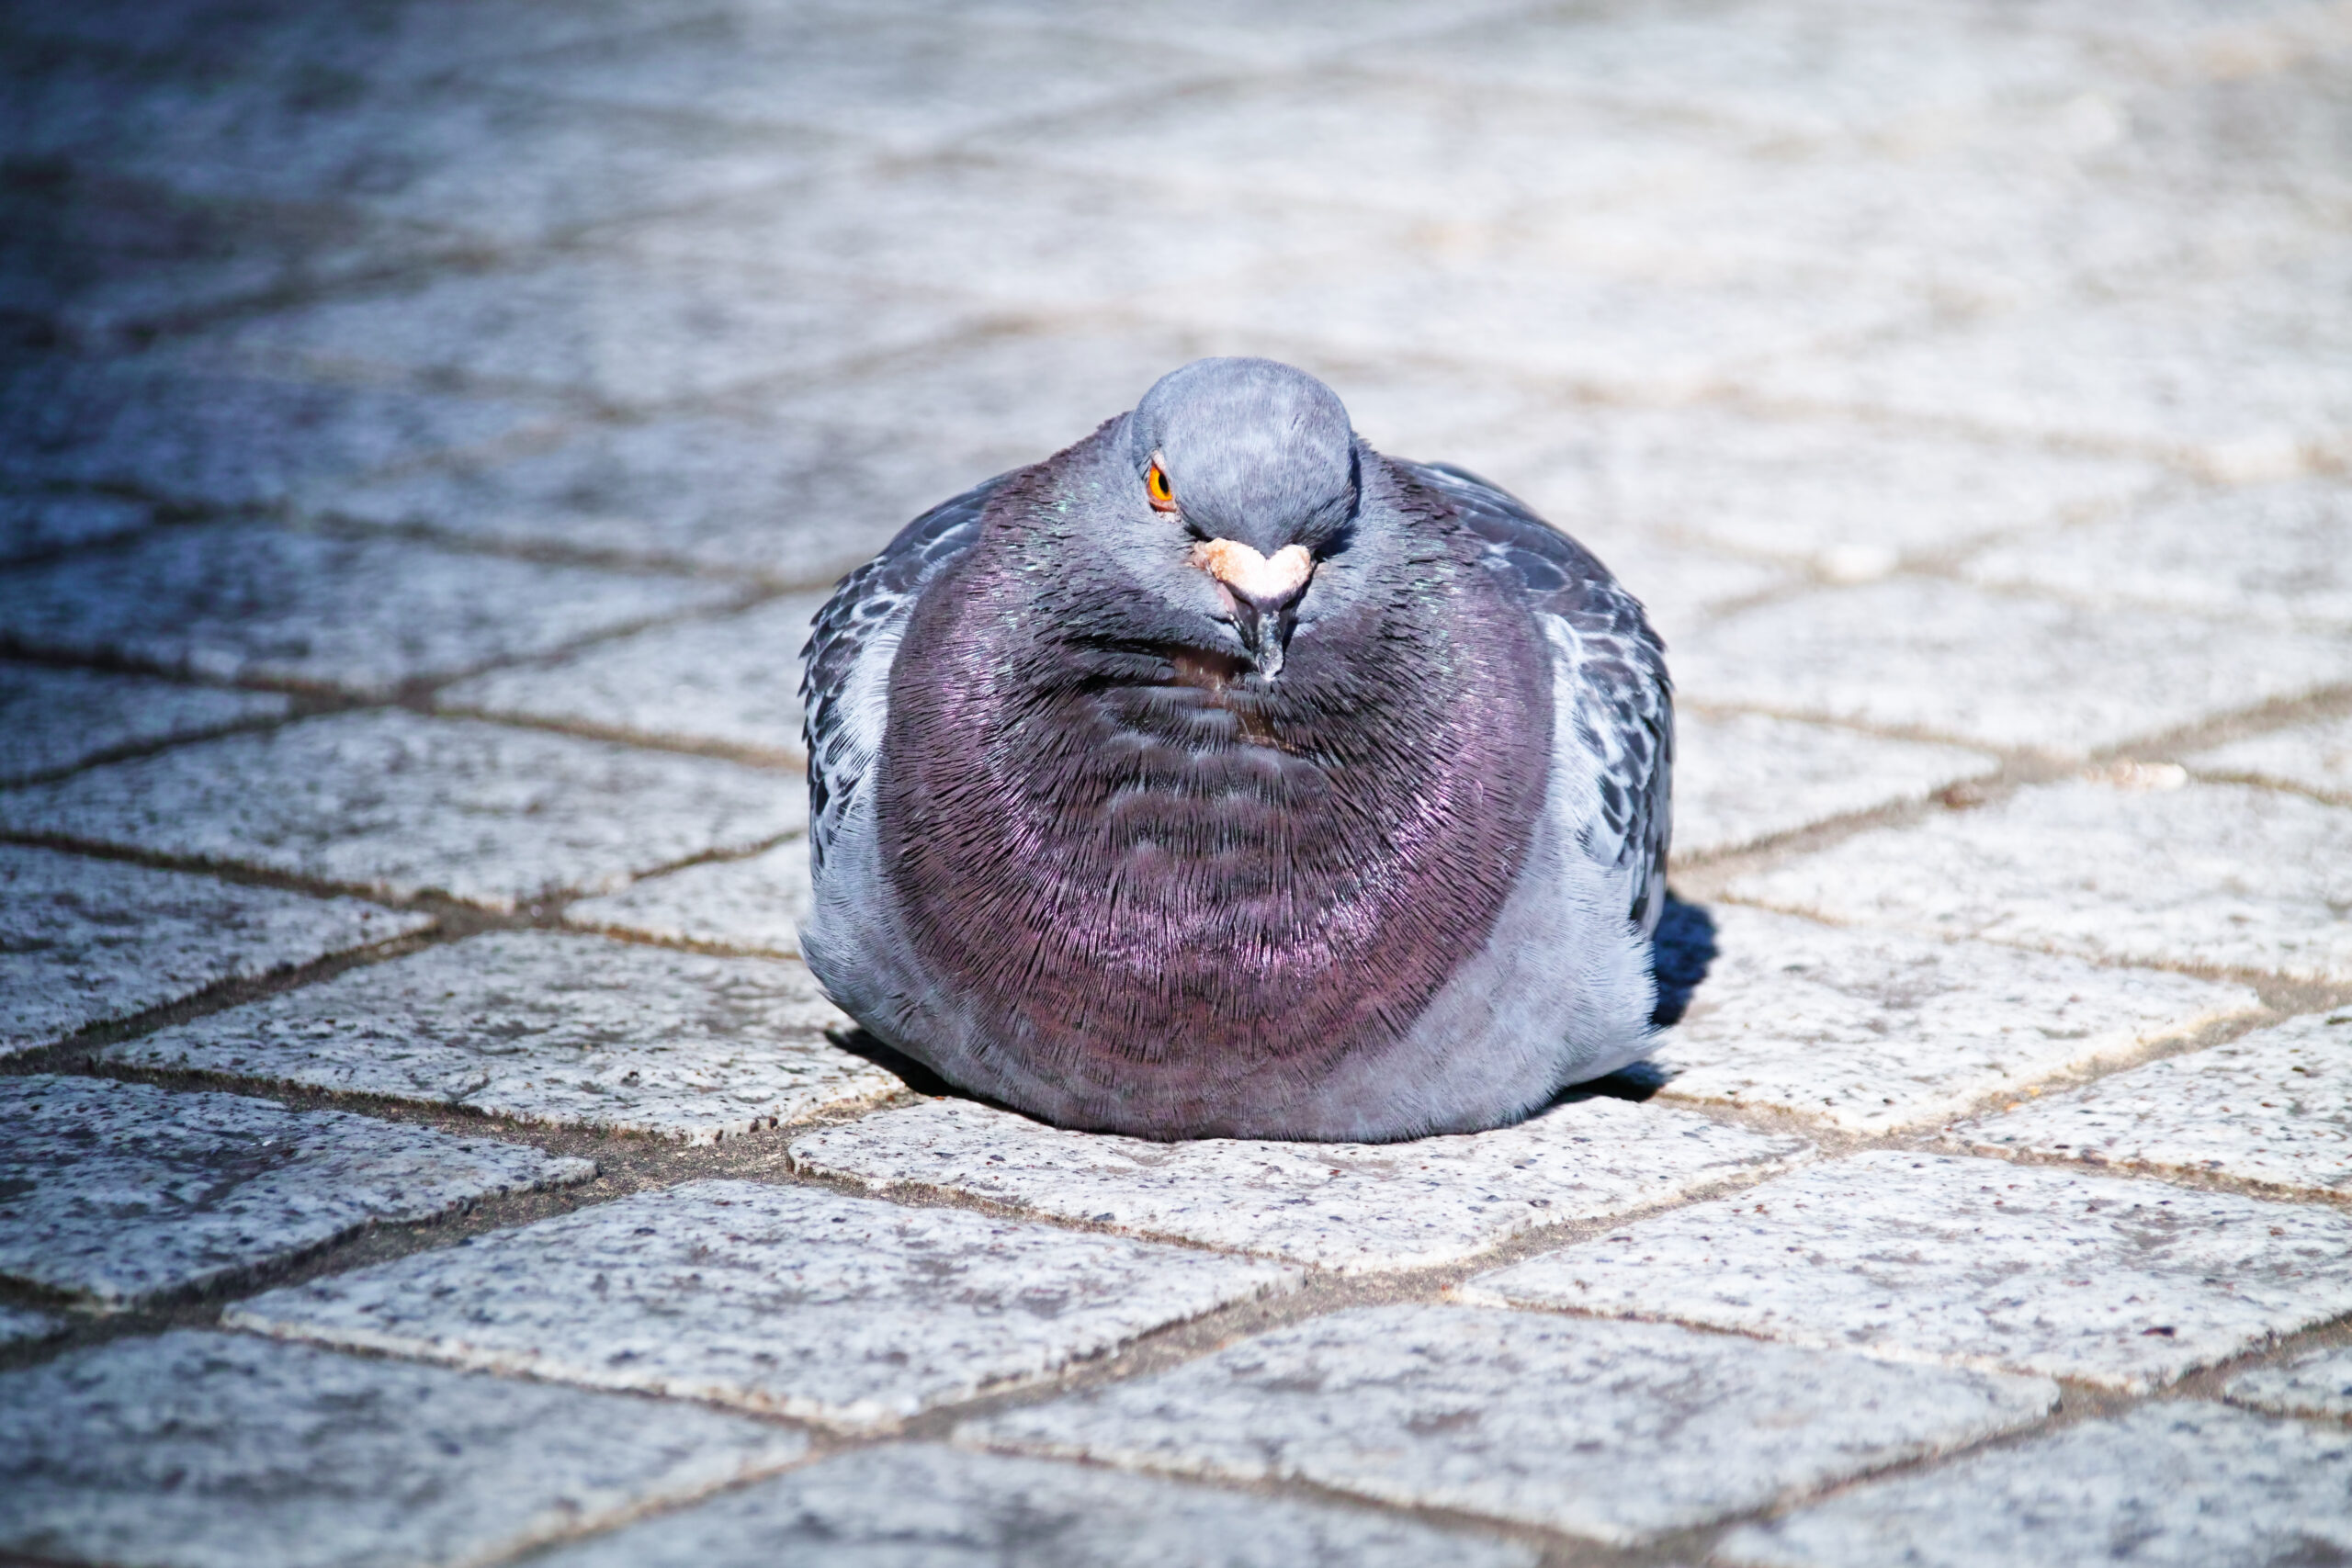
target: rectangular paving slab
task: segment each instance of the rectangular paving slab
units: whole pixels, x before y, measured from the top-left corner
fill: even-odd
[[[2352,805],[2352,713],[2333,718],[2251,737],[2180,758],[2188,770],[2201,777],[2254,782],[2299,790],[2344,805]]]
[[[1897,578],[1860,587],[1817,591],[1724,617],[1678,638],[1673,663],[1679,689],[1698,703],[1754,706],[1790,716],[1847,722],[2069,758],[2352,680],[2352,643],[2339,637],[2147,609],[2102,611],[2043,596],[2007,595],[1933,578]]]
[[[2148,1568],[2210,1568],[2222,1563],[2293,1564],[2342,1562],[2352,1550],[2352,1431],[2264,1418],[2201,1402],[2165,1402],[1967,1458],[1939,1470],[1865,1484],[1782,1519],[1741,1528],[1716,1550],[1720,1560],[1763,1568],[1873,1568],[1897,1562],[1927,1568],[2074,1568],[2088,1562],[2124,1562]]]
[[[854,1179],[877,1190],[901,1185],[939,1187],[1046,1214],[1365,1273],[1451,1262],[1535,1226],[1615,1215],[1707,1187],[1760,1177],[1809,1156],[1809,1145],[1663,1108],[1596,1097],[1560,1106],[1510,1128],[1377,1145],[1212,1139],[1165,1142],[1065,1131],[967,1100],[939,1099],[802,1135],[790,1147],[800,1168]]]
[[[232,1309],[231,1325],[596,1386],[716,1401],[861,1429],[887,1428],[924,1408],[1048,1374],[1155,1328],[1290,1286],[1295,1269],[945,1209],[910,1208],[812,1189],[717,1179],[647,1193],[390,1263],[270,1292]]]
[[[1464,1299],[1674,1321],[1903,1359],[2045,1372],[2134,1391],[2153,1387],[2352,1308],[2352,1214],[2001,1161],[1878,1151],[1787,1176],[1730,1198],[1693,1205],[1470,1280]]]
[[[1989,775],[1999,768],[1997,757],[1956,747],[1889,739],[1827,726],[1753,714],[1716,716],[1686,711],[1677,715],[1673,851],[1685,857],[1731,850],[1841,816],[1924,799],[1952,784]]]
[[[334,1111],[291,1111],[272,1101],[219,1093],[180,1092],[108,1079],[33,1075],[0,1079],[0,1274],[116,1308],[230,1280],[379,1223],[430,1220],[487,1197],[573,1184],[596,1174],[590,1161],[550,1156],[531,1146],[457,1136]]]
[[[1728,904],[1712,906],[1715,954],[1679,1022],[1666,1033],[1653,1063],[1674,1075],[1662,1092],[1666,1098],[1797,1111],[1856,1132],[1883,1132],[1950,1120],[1994,1095],[2033,1093],[2039,1080],[2117,1059],[2262,1005],[2253,990],[2151,970],[2102,968],[2074,958],[1866,929],[1849,929]]]
[[[1406,1305],[1351,1309],[1249,1339],[1176,1370],[964,1424],[957,1441],[1243,1482],[1301,1481],[1397,1505],[1461,1510],[1625,1544],[1792,1498],[1857,1473],[1955,1447],[2038,1420],[2055,1401],[2055,1386],[2038,1379],[1903,1366],[1659,1325],[1559,1318],[1454,1306]]]
[[[57,1041],[92,1024],[126,1017],[191,996],[228,980],[254,977],[426,929],[431,918],[344,898],[317,898],[273,888],[236,885],[204,876],[16,845],[0,845],[0,1057]]]
[[[40,1366],[0,1374],[0,1546],[46,1560],[152,1563],[163,1568],[388,1568],[406,1563],[486,1564],[533,1546],[627,1519],[790,1464],[807,1450],[804,1435],[724,1412],[338,1354],[234,1335],[180,1330],[72,1351]]]
[[[1860,834],[1829,850],[1735,880],[1731,897],[1856,926],[1905,928],[1945,936],[1972,936],[2112,961],[2263,971],[2307,980],[2352,981],[2352,811],[2279,792],[2233,784],[2183,784],[2177,771],[2149,767],[2127,776],[2154,787],[2128,787],[2087,778],[2028,788],[1988,807]]]
[[[182,739],[285,716],[290,700],[281,694],[177,684],[165,681],[0,660],[0,785],[63,771],[116,751]]]
[[[431,891],[501,911],[570,890],[611,891],[640,874],[711,852],[744,851],[806,826],[806,787],[799,779],[717,759],[680,756],[463,719],[435,719],[397,709],[336,715],[93,769],[54,783],[0,795],[0,827],[210,863],[252,866],[402,899]]]
[[[64,1331],[66,1325],[63,1321],[51,1314],[18,1307],[0,1305],[0,1348],[9,1348],[46,1339]]]
[[[2224,1387],[2223,1397],[2232,1404],[2283,1414],[2343,1419],[2352,1416],[2352,1345],[2322,1348],[2278,1364],[2256,1368],[2232,1378]]]
[[[521,718],[661,743],[729,748],[798,764],[802,756],[799,658],[824,595],[792,595],[734,615],[667,626],[604,642],[553,664],[496,671],[458,683],[437,694],[436,706],[448,711]]]
[[[554,931],[488,932],[187,1022],[111,1047],[105,1059],[129,1066],[192,1070],[470,1108],[526,1122],[580,1125],[707,1143],[900,1091],[899,1078],[831,1043],[823,1031],[847,1022],[797,961],[718,957]]]
[[[1955,1131],[1955,1139],[1978,1147],[2069,1157],[2095,1165],[2151,1171],[2178,1170],[2223,1176],[2305,1193],[2352,1194],[2352,1010],[2306,1017],[2196,1053],[2159,1060],[2064,1096],[2022,1106]]]
[[[818,1562],[838,1568],[992,1568],[1032,1562],[1071,1568],[1295,1568],[1301,1564],[1533,1568],[1537,1555],[1529,1546],[1448,1531],[1378,1511],[1238,1493],[1027,1458],[971,1453],[924,1444],[854,1451],[536,1559],[535,1568],[764,1568],[778,1562]]]
[[[634,883],[618,893],[572,902],[564,910],[565,922],[587,929],[786,957],[798,956],[800,929],[814,912],[808,843],[804,836],[743,859],[705,862]]]
[[[590,637],[735,599],[740,591],[725,583],[460,553],[390,537],[337,537],[255,524],[161,529],[125,547],[74,556],[0,577],[0,634],[22,648],[76,657],[124,660],[170,672],[218,679],[295,682],[382,697],[409,681],[461,674],[495,660],[547,653]]]
[[[155,513],[151,505],[119,496],[96,493],[9,493],[0,489],[0,563],[132,535],[153,524]]]

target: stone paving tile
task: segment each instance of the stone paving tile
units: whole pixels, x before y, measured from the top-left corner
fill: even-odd
[[[338,715],[191,746],[0,795],[0,828],[209,863],[249,865],[404,899],[431,890],[503,912],[565,891],[608,892],[642,874],[703,854],[745,851],[806,826],[806,791],[798,779],[715,759],[673,755],[469,720],[428,718],[390,710]]]
[[[0,1305],[0,1349],[45,1340],[63,1332],[67,1325],[61,1320],[49,1314],[17,1307]]]
[[[1138,55],[1131,43],[1091,36],[1063,22],[1024,17],[1029,26],[989,27],[928,6],[913,15],[795,7],[720,12],[648,34],[558,50],[490,66],[481,73],[492,83],[604,103],[711,116],[761,128],[805,128],[870,141],[900,154],[959,146],[971,133],[996,121],[1022,121],[1097,104],[1130,101]],[[1155,38],[1148,58],[1154,94],[1210,73],[1223,62],[1193,51],[1173,32]]]
[[[113,1307],[127,1306],[236,1279],[377,1223],[434,1219],[484,1197],[573,1184],[595,1175],[590,1161],[551,1157],[529,1146],[454,1136],[335,1111],[292,1111],[272,1101],[223,1094],[185,1093],[107,1079],[26,1075],[0,1082],[0,1274]]]
[[[2201,776],[2226,780],[2241,779],[2300,790],[2346,805],[2352,805],[2352,713],[2338,717],[2245,739],[2180,759],[2190,771]]]
[[[279,694],[181,685],[162,681],[0,660],[0,785],[62,771],[119,750],[204,736],[227,728],[285,716],[290,710],[289,699]],[[0,584],[0,604],[5,604],[6,587]]]
[[[2154,971],[2103,968],[2068,958],[1970,942],[1948,942],[1876,931],[1846,929],[1725,904],[1712,907],[1716,953],[1679,1023],[1665,1033],[1654,1064],[1675,1075],[1661,1092],[1667,1098],[1796,1111],[1857,1133],[1886,1132],[1945,1121],[1994,1095],[2039,1094],[2039,1080],[2130,1056],[2150,1044],[2262,1006],[2253,990]]]
[[[52,551],[127,537],[151,525],[154,519],[152,506],[118,496],[96,494],[0,493],[0,564]]]
[[[1760,1176],[1807,1158],[1811,1149],[1799,1138],[1768,1135],[1682,1112],[1599,1097],[1558,1107],[1510,1128],[1383,1145],[1211,1139],[1168,1143],[1063,1131],[967,1100],[936,1100],[802,1135],[790,1147],[800,1168],[854,1179],[878,1191],[904,1183],[940,1187],[1040,1213],[1363,1273],[1452,1262],[1534,1226],[1609,1216],[1656,1204],[1713,1184]]]
[[[1885,1357],[2041,1372],[2139,1392],[2352,1308],[2352,1217],[2331,1211],[2032,1166],[1881,1150],[1782,1178],[1732,1198],[1697,1204],[1474,1280],[1462,1292],[1468,1300],[1675,1321]]]
[[[2103,613],[2050,598],[1998,595],[1938,579],[1899,578],[1859,587],[1819,591],[1741,612],[1685,635],[1673,649],[1678,689],[1695,702],[1762,708],[1781,714],[1888,728],[2071,758],[2277,699],[2291,698],[2352,680],[2352,639],[2144,610]]]
[[[880,452],[873,441],[789,420],[678,414],[624,425],[577,425],[562,440],[528,452],[503,453],[317,490],[318,508],[337,518],[499,544],[585,551],[755,573],[775,582],[827,583],[877,551],[908,519],[998,469],[964,470],[938,464],[925,449]]]
[[[860,1429],[887,1428],[927,1407],[1046,1375],[1158,1327],[1289,1287],[1296,1272],[1278,1266],[999,1219],[961,1210],[909,1208],[811,1189],[714,1179],[636,1196],[379,1266],[270,1292],[232,1309],[231,1325],[561,1381],[726,1403]]]
[[[1851,925],[1908,929],[1946,936],[1971,936],[2112,961],[2267,971],[2303,979],[2352,980],[2352,813],[2287,794],[2227,784],[2169,787],[2179,776],[2152,768],[2132,777],[2153,781],[2147,788],[2085,779],[2030,788],[1984,809],[1937,815],[1913,826],[1864,832],[1829,850],[1734,881],[1729,896]]]
[[[799,763],[802,754],[799,657],[826,594],[798,594],[774,601],[737,615],[659,627],[604,642],[550,665],[491,671],[444,690],[435,701],[444,710],[540,721],[660,742],[731,747]]]
[[[798,957],[799,930],[811,916],[813,901],[808,841],[798,837],[759,854],[739,860],[707,862],[639,881],[616,894],[572,902],[563,913],[567,923],[585,929],[786,957]]]
[[[1057,1463],[916,1445],[855,1451],[535,1560],[549,1568],[760,1568],[778,1561],[821,1561],[837,1568],[991,1568],[1013,1562],[1050,1562],[1057,1568],[1295,1568],[1299,1565],[1460,1563],[1476,1568],[1533,1568],[1537,1553],[1522,1545],[1461,1535],[1374,1511],[1232,1493]]]
[[[222,506],[278,506],[311,485],[345,480],[400,464],[461,452],[545,428],[546,414],[516,405],[436,389],[429,393],[379,386],[334,385],[233,371],[185,351],[155,351],[131,357],[97,359],[38,358],[0,380],[0,480],[130,487],[149,497]]]
[[[956,1440],[1238,1481],[1301,1481],[1394,1504],[1462,1510],[1625,1544],[1767,1505],[1860,1472],[2035,1422],[2054,1401],[2056,1390],[2041,1380],[1906,1367],[1652,1325],[1574,1320],[1453,1306],[1404,1305],[1352,1309],[1243,1341],[1186,1367],[960,1426]]]
[[[900,1079],[831,1044],[822,1031],[849,1024],[799,964],[756,958],[721,958],[536,930],[486,933],[171,1027],[109,1048],[105,1059],[126,1066],[204,1072],[469,1108],[514,1120],[659,1135],[704,1144],[899,1092]]]
[[[1945,434],[1823,421],[1765,419],[1696,407],[1652,412],[1625,411],[1598,423],[1592,460],[1619,525],[1658,528],[1731,549],[1804,562],[1835,581],[1864,581],[1911,560],[1938,557],[1979,540],[2110,513],[2154,488],[2164,471],[2145,460],[1984,443]]]
[[[2352,1417],[2352,1348],[2340,1346],[2318,1350],[2278,1364],[2254,1369],[2232,1379],[2224,1387],[2223,1397],[2231,1403],[2285,1415],[2342,1418]]]
[[[1954,1132],[1960,1141],[1982,1148],[2058,1156],[2125,1169],[2211,1174],[2308,1193],[2352,1194],[2352,1010],[2312,1015],[2205,1050],[2165,1059],[2101,1080],[2062,1099],[2027,1105]]]
[[[410,287],[318,301],[226,326],[202,339],[201,348],[236,363],[322,375],[393,374],[426,379],[455,378],[628,409],[645,409],[793,374],[807,374],[891,349],[908,348],[974,324],[972,310],[947,299],[816,276],[790,277],[689,260],[657,267],[643,259],[582,254],[560,255],[510,271],[439,274]]]
[[[1862,1568],[1897,1562],[1929,1568],[2068,1568],[2096,1561],[2126,1561],[2154,1568],[2207,1568],[2211,1564],[2324,1562],[2345,1555],[2352,1538],[2352,1436],[2194,1402],[2167,1402],[1973,1456],[1940,1470],[1865,1484],[1781,1519],[1738,1529],[1716,1551],[1723,1562],[1772,1568]]]
[[[252,524],[157,531],[123,549],[83,554],[0,577],[0,638],[23,648],[75,657],[126,660],[209,678],[294,682],[388,696],[405,682],[462,672],[490,661],[537,654],[652,618],[724,603],[739,592],[724,583],[643,576],[447,551],[402,539],[334,537]]]
[[[426,929],[431,918],[339,898],[326,899],[23,846],[0,845],[0,1057],[54,1042],[92,1024],[125,1018],[232,979],[255,977]]]
[[[1987,776],[2000,768],[1997,757],[1951,746],[1888,739],[1826,726],[1752,714],[1713,715],[1686,710],[1677,713],[1673,849],[1680,856],[1701,855],[1738,848],[1840,816],[1922,800],[1955,783]]]
[[[2010,541],[1967,561],[1966,576],[1984,585],[2038,588],[2108,607],[2148,605],[2188,610],[2224,617],[2312,623],[2352,630],[2352,497],[2339,482],[2302,481],[2228,492],[2195,494],[2104,523]]]
[[[709,1410],[346,1356],[235,1336],[179,1329],[153,1337],[116,1340],[0,1376],[0,1545],[48,1560],[154,1562],[165,1568],[368,1568],[398,1562],[486,1563],[789,1465],[807,1450],[800,1433]]]

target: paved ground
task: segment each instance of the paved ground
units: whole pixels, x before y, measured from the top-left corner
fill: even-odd
[[[59,1561],[185,1564],[965,1562],[2320,1563],[2352,1550],[2352,9],[2292,0],[1906,4],[843,6],[717,0],[26,1],[0,11],[0,1550]],[[1055,1133],[907,1082],[848,1048],[793,949],[806,875],[794,685],[801,629],[826,586],[928,502],[1076,438],[1192,355],[1275,353],[1327,376],[1378,445],[1485,470],[1585,537],[1655,609],[1685,699],[1675,884],[1713,922],[1713,963],[1653,1070],[1498,1134],[1385,1147],[1138,1143]]]

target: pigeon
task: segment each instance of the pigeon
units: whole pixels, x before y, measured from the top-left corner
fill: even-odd
[[[1385,1141],[1505,1125],[1652,1048],[1652,941],[1664,904],[1674,724],[1663,648],[1639,604],[1590,553],[1508,492],[1460,468],[1386,458],[1356,435],[1341,399],[1316,378],[1266,358],[1208,358],[1178,368],[1081,442],[933,507],[837,586],[803,651],[813,900],[801,953],[830,996],[874,1036],[971,1094],[1063,1127],[1146,1137]]]

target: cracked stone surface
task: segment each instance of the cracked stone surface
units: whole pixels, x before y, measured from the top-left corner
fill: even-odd
[[[738,860],[707,862],[637,882],[619,893],[573,902],[565,910],[566,922],[593,930],[787,957],[798,956],[799,929],[812,915],[812,896],[808,840],[796,838],[761,853]]]
[[[1440,1531],[1419,1522],[1294,1499],[1253,1496],[1068,1464],[917,1445],[849,1453],[540,1559],[550,1568],[752,1568],[804,1554],[846,1568],[989,1567],[1014,1562],[1193,1568],[1292,1568],[1296,1565],[1463,1563],[1473,1568],[1532,1568],[1537,1555],[1525,1545]]]
[[[1155,1328],[1290,1287],[1297,1274],[1286,1268],[944,1209],[913,1209],[810,1189],[711,1179],[633,1197],[393,1262],[270,1292],[230,1309],[231,1326],[596,1386],[725,1403],[862,1430],[889,1427],[925,1408],[1045,1376]]]
[[[2341,1418],[2352,1417],[2352,1348],[2339,1347],[2314,1351],[2285,1362],[2256,1369],[2231,1379],[2223,1390],[2223,1398],[2233,1404],[2286,1415]]]
[[[227,980],[255,977],[426,929],[431,918],[342,898],[315,898],[271,888],[240,886],[208,877],[12,845],[0,845],[0,1057],[57,1041],[88,1025],[127,1017],[196,994]]]
[[[2166,1058],[1959,1130],[1955,1136],[1978,1147],[2059,1156],[2129,1169],[2210,1174],[2307,1193],[2352,1193],[2352,1010],[2306,1017],[2192,1054]]]
[[[1556,1318],[1450,1305],[1354,1308],[1243,1341],[1185,1367],[960,1426],[957,1441],[1089,1459],[1097,1462],[1244,1481],[1300,1481],[1406,1506],[1458,1509],[1624,1544],[1803,1495],[1841,1478],[2033,1423],[2055,1402],[2055,1386],[2038,1379],[1887,1364],[1661,1325]],[[1774,1433],[1769,1446],[1751,1440],[1759,1424]]]
[[[1897,1562],[1943,1568],[2065,1568],[2093,1561],[2125,1560],[2156,1568],[2199,1568],[2212,1563],[2328,1562],[2352,1549],[2352,1432],[2265,1418],[2197,1401],[2159,1404],[1962,1460],[1939,1472],[1869,1483],[1781,1519],[1734,1531],[1717,1551],[1727,1562],[1766,1568],[1856,1568]]]
[[[1798,1172],[1731,1198],[1699,1203],[1473,1280],[1465,1299],[1675,1321],[1895,1359],[2034,1371],[2138,1392],[2352,1308],[2352,1214],[2001,1161],[1880,1151]]]
[[[1856,1132],[1884,1132],[1946,1121],[1996,1094],[2040,1093],[2040,1081],[2120,1059],[2217,1021],[2258,1010],[2261,999],[2251,989],[2154,971],[2099,967],[2074,959],[1973,942],[1947,942],[1868,929],[1843,928],[1728,904],[1712,906],[1716,953],[1679,1023],[1665,1032],[1653,1064],[1672,1076],[1661,1092],[1665,1098],[1794,1111]]]
[[[1940,814],[1911,827],[1870,831],[1783,866],[1736,878],[1733,897],[1856,926],[1899,928],[2050,949],[2112,962],[2182,964],[2258,971],[2311,980],[2352,980],[2352,811],[2278,792],[2219,783],[2165,788],[2177,775],[2154,774],[2154,788],[2131,788],[2087,779],[2031,787],[1983,809]]]
[[[2192,772],[2201,776],[2227,780],[2238,779],[2301,790],[2340,805],[2352,806],[2352,714],[2256,736],[2183,757],[2180,761]]]
[[[0,1083],[0,1274],[113,1307],[128,1306],[242,1277],[269,1263],[300,1255],[377,1222],[409,1222],[437,1217],[484,1197],[576,1184],[595,1175],[588,1160],[552,1157],[528,1146],[447,1134],[336,1111],[293,1111],[269,1100],[211,1093],[174,1093],[144,1084],[28,1074]]]
[[[322,1568],[415,1562],[486,1562],[789,1465],[808,1448],[800,1433],[719,1412],[344,1355],[239,1336],[179,1329],[72,1351],[43,1365],[0,1374],[0,1545],[49,1560],[154,1562],[171,1568]]]
[[[1988,775],[1998,769],[1997,757],[1956,747],[1882,739],[1832,727],[1749,714],[1718,716],[1687,712],[1677,714],[1673,851],[1690,857],[1731,850],[1838,817],[1923,799],[1955,783]]]
[[[227,728],[286,716],[290,700],[280,694],[179,685],[162,681],[0,660],[0,785],[67,770],[91,760],[128,749],[198,737]]]
[[[526,1122],[574,1125],[708,1143],[891,1095],[903,1088],[899,1077],[832,1045],[822,1032],[848,1023],[798,963],[756,958],[719,958],[578,935],[530,931],[489,932],[163,1030],[107,1049],[105,1059],[127,1066],[201,1072],[463,1107]]]
[[[56,783],[0,795],[0,827],[205,863],[255,867],[402,899],[433,890],[499,911],[568,890],[609,892],[644,873],[709,852],[746,850],[806,826],[806,789],[797,779],[719,760],[668,754],[468,720],[426,718],[400,709],[338,715],[94,769]]]
[[[458,674],[494,660],[549,652],[574,641],[664,615],[724,603],[737,592],[725,584],[644,577],[447,551],[404,540],[338,538],[256,525],[159,530],[122,550],[74,557],[0,579],[0,635],[25,648],[81,657],[127,660],[172,672],[221,680],[259,680],[331,686],[366,695],[389,695],[407,681]]]
[[[495,671],[445,689],[435,700],[442,709],[529,720],[670,744],[727,747],[799,762],[802,753],[799,656],[825,595],[801,594],[780,599],[736,615],[662,627],[609,640],[551,665]]]
[[[1064,1131],[970,1101],[939,1099],[802,1135],[790,1147],[800,1168],[846,1177],[881,1191],[900,1184],[944,1188],[1038,1213],[1362,1273],[1429,1266],[1463,1258],[1530,1228],[1618,1214],[1718,1183],[1758,1177],[1809,1156],[1809,1145],[1659,1108],[1597,1097],[1558,1107],[1513,1127],[1383,1145],[1211,1139],[1168,1143]]]
[[[2352,504],[2337,486],[2304,480],[2182,499],[2090,526],[2007,542],[1971,559],[1964,569],[1969,578],[1990,586],[2036,587],[2105,606],[2156,605],[2222,616],[2352,628],[2352,560],[2346,559],[2346,541],[2352,539]]]
[[[2352,680],[2352,643],[2339,637],[2150,610],[2098,611],[2049,597],[1994,594],[1973,587],[1927,578],[1898,578],[1854,588],[1817,592],[1758,606],[1685,634],[1674,650],[1678,689],[1697,702],[1757,706],[1787,715],[1919,732],[1942,739],[2077,758],[2103,748]]]

